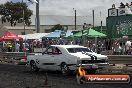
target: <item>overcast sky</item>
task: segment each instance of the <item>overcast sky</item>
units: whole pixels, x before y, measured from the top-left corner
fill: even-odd
[[[100,11],[102,12],[102,16],[107,15],[106,12],[107,14],[107,9],[110,8],[113,3],[117,5],[117,7],[119,6],[120,2],[124,2],[124,3],[128,2],[128,3],[132,0],[40,0],[40,14],[43,15],[74,15],[73,7],[74,8],[77,10],[77,15],[89,15],[91,14],[93,9],[94,9],[96,14],[99,15],[100,15]],[[29,0],[25,0],[23,1],[29,4],[29,8],[33,10],[35,14],[35,4],[31,4],[27,1]],[[20,2],[23,0],[0,0],[0,3],[4,3],[8,1],[20,1]]]
[[[40,0],[40,15],[65,15],[72,16],[74,15],[74,11],[73,9],[74,7],[77,11],[77,15],[80,16],[92,16],[92,12],[93,8],[95,11],[95,15],[99,17],[100,17],[100,11],[101,13],[101,19],[106,19],[107,15],[107,12],[108,8],[111,8],[112,4],[116,4],[117,7],[119,7],[121,1],[122,2],[125,4],[126,2],[130,3],[132,1],[130,0]],[[35,6],[36,6],[35,4],[31,4],[28,2],[27,1],[29,0],[24,0],[24,2],[28,3],[30,9],[33,10],[33,11],[35,15]],[[0,3],[5,3],[7,1],[15,1],[13,2],[20,1],[20,2],[23,0],[0,0]]]

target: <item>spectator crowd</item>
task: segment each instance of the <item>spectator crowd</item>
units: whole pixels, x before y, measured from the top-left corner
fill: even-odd
[[[49,46],[50,45],[82,45],[82,43],[81,39],[70,40],[66,39],[50,39],[46,38],[41,41],[35,40],[29,40],[22,42],[24,41],[15,41],[17,42],[11,41],[3,41],[2,44],[1,50],[4,52],[23,52],[25,48],[27,50],[25,51],[32,53],[34,52],[34,48],[45,48]],[[88,41],[87,39],[86,46],[87,47],[98,53],[102,53],[104,51],[111,51],[111,54],[118,55],[131,55],[132,53],[132,41],[128,39],[124,41],[120,39],[113,40],[107,39],[100,39],[97,41],[97,45],[96,45],[94,40],[90,39]]]

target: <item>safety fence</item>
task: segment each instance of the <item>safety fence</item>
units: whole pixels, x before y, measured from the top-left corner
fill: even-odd
[[[0,54],[0,58],[4,58],[13,59],[19,60],[23,58],[24,58],[24,52],[1,52]]]
[[[119,64],[132,65],[132,55],[107,55],[109,59],[108,60],[109,63],[114,64]]]
[[[28,57],[26,56],[28,55],[32,55],[35,53],[29,53],[25,52],[27,53],[23,52],[0,52],[0,61],[3,62],[13,63],[20,64],[25,64],[24,58]]]
[[[34,55],[34,53],[30,53],[20,52],[0,52],[0,60],[3,61],[12,62],[13,61],[20,62],[24,62],[22,61],[24,58],[26,53],[26,57],[28,55]],[[107,55],[108,57],[108,62],[112,64],[119,64],[132,65],[132,55]]]
[[[47,49],[45,48],[34,48],[34,51],[32,52],[36,53],[43,52]]]

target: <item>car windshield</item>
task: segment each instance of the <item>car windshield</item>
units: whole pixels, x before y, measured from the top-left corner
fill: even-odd
[[[84,52],[91,52],[93,51],[87,48],[67,48],[68,52],[71,53]]]

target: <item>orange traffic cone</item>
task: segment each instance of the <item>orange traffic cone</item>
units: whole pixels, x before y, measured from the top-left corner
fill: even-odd
[[[48,77],[46,72],[44,84],[46,87],[48,84]]]
[[[26,48],[24,48],[24,61],[25,63],[27,59],[26,54]]]

